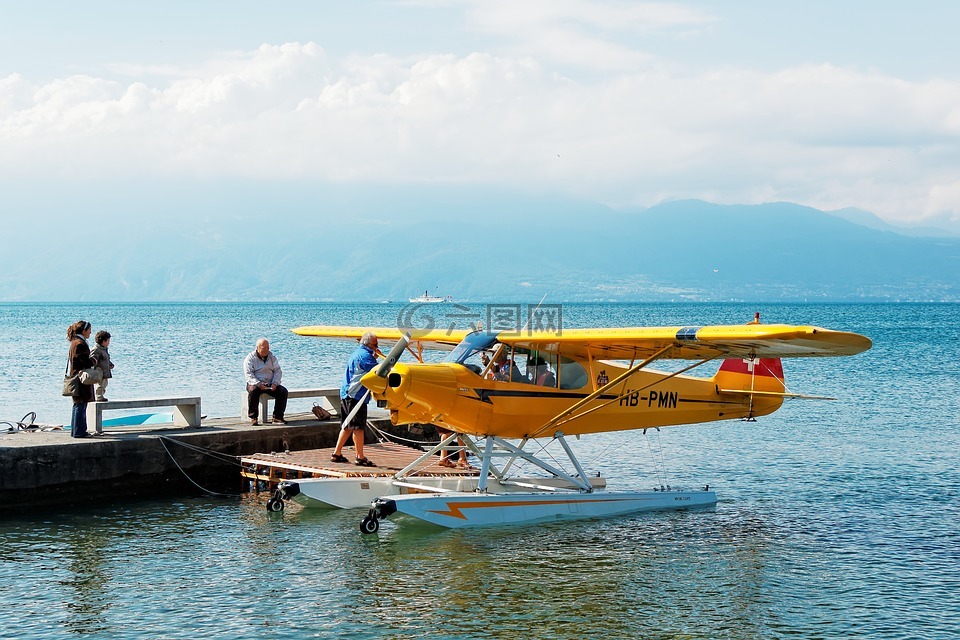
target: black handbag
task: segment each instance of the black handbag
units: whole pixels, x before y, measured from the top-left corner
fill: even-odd
[[[77,375],[72,376],[68,375],[70,363],[68,358],[67,366],[65,370],[62,395],[66,397],[71,397],[79,395],[80,385],[79,376]]]

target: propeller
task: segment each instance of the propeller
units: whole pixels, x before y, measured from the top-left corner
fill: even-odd
[[[386,356],[383,362],[379,364],[375,371],[376,375],[382,378],[386,378],[410,342],[411,336],[409,332],[405,332]]]

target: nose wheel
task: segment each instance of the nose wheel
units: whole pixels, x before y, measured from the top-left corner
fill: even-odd
[[[377,498],[371,503],[371,507],[366,516],[361,520],[360,527],[361,534],[372,534],[378,532],[380,527],[380,521],[392,514],[396,512],[396,505],[394,500],[387,498]]]
[[[269,512],[280,512],[284,510],[285,506],[285,500],[289,500],[300,494],[299,485],[296,481],[286,480],[279,483],[274,494],[267,502],[266,507]]]
[[[273,496],[267,501],[266,507],[269,512],[280,512],[284,510],[285,506],[283,499],[285,494],[278,488]]]
[[[373,534],[379,532],[380,524],[375,509],[371,508],[370,512],[361,520],[360,527],[361,534]]]

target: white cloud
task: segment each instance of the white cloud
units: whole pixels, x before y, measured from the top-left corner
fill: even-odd
[[[826,64],[797,66],[769,72],[733,67],[694,70],[652,61],[648,54],[608,33],[635,35],[646,30],[699,28],[711,17],[666,4],[482,3],[473,10],[478,27],[510,39],[514,53],[428,54],[404,58],[380,54],[331,59],[319,45],[290,43],[222,54],[188,68],[124,67],[135,79],[128,84],[81,74],[38,85],[16,74],[0,79],[0,171],[9,176],[65,176],[120,180],[132,176],[233,176],[271,180],[490,183],[569,193],[612,204],[652,204],[663,199],[698,197],[720,202],[794,201],[826,209],[856,206],[896,221],[960,212],[960,152],[960,83],[947,80],[919,82]],[[567,76],[559,69],[575,61],[592,72]]]
[[[516,56],[532,56],[545,61],[591,69],[614,70],[630,70],[653,59],[652,54],[635,49],[637,37],[653,31],[671,31],[702,27],[712,22],[713,17],[675,3],[595,2],[587,0],[536,0],[521,2],[506,0],[471,2],[468,14],[473,28],[490,35],[499,36],[508,42],[507,51]]]

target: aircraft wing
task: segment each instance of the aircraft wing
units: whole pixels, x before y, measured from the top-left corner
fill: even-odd
[[[306,326],[292,329],[293,333],[304,336],[333,338],[358,342],[365,332],[372,332],[377,336],[380,347],[384,352],[397,343],[403,334],[399,328],[356,327],[340,326]],[[452,351],[469,332],[465,330],[458,331],[442,329],[429,331],[419,330],[413,331],[411,346],[418,351],[427,350],[433,350]]]
[[[776,324],[616,328],[612,329],[580,329],[564,330],[560,333],[502,333],[497,336],[501,342],[519,347],[580,359],[643,360],[670,346],[674,348],[659,357],[664,359],[755,358],[819,357],[853,355],[871,349],[872,343],[870,339],[862,335],[810,326],[799,326]]]

